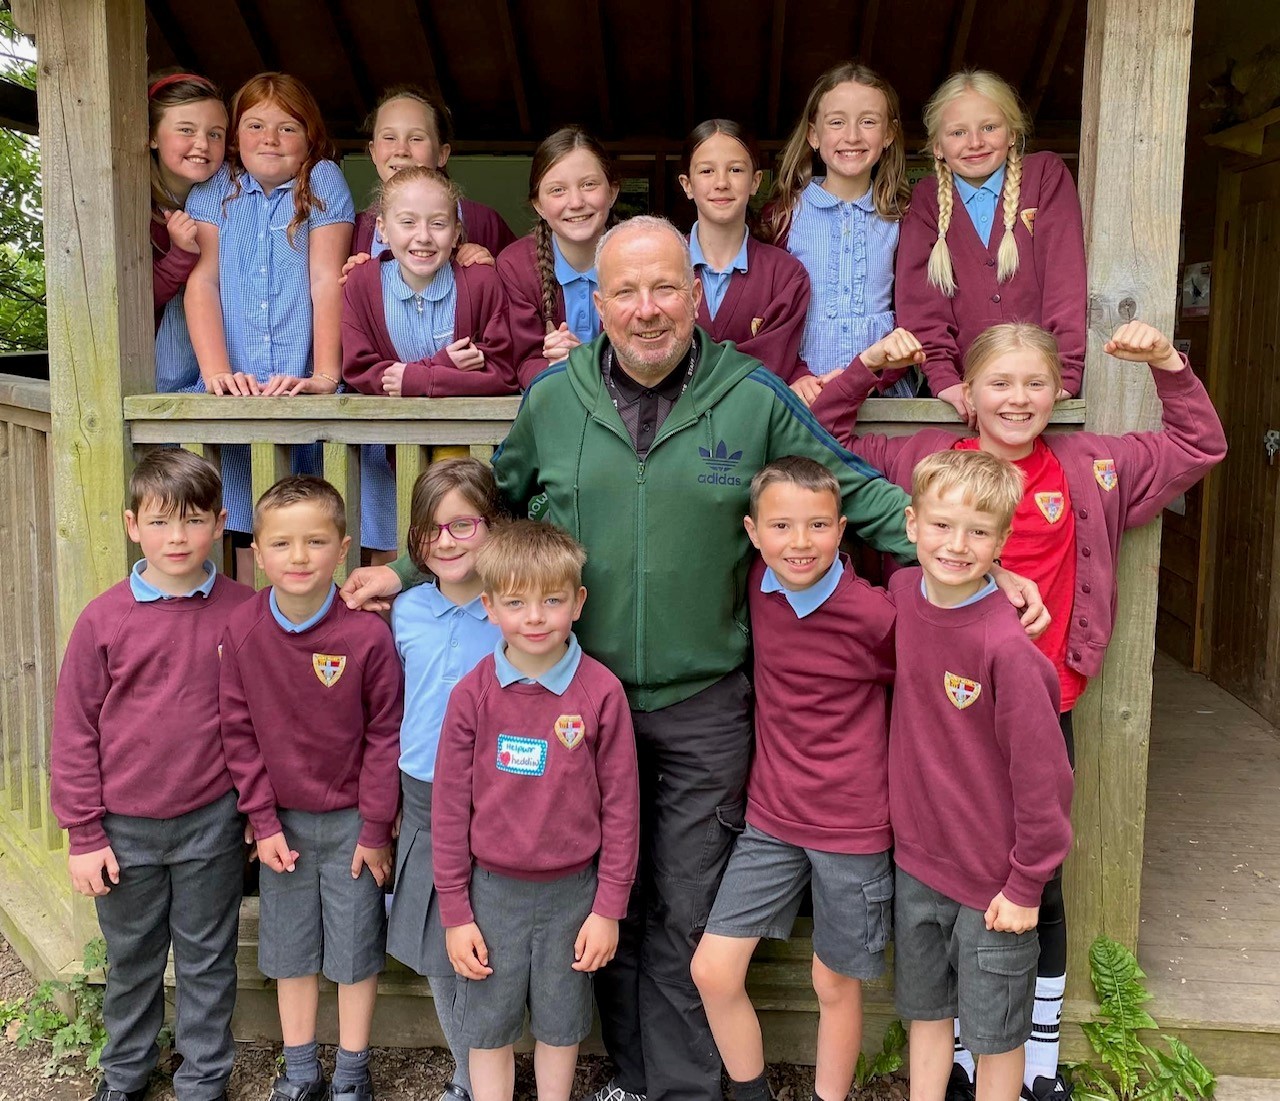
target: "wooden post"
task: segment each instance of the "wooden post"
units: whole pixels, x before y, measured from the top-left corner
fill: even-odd
[[[1089,266],[1089,326],[1085,389],[1088,431],[1119,433],[1159,425],[1159,409],[1149,371],[1105,356],[1102,346],[1120,322],[1136,316],[1172,333],[1192,26],[1193,0],[1089,0],[1079,174]],[[1160,529],[1159,521],[1126,536],[1119,563],[1119,604],[1115,630],[1104,667],[1076,708],[1077,780],[1075,808],[1076,846],[1067,870],[1067,910],[1069,917],[1069,997],[1090,998],[1087,951],[1094,936],[1103,932],[1135,948],[1138,936]]]
[[[149,162],[147,147],[145,17],[144,0],[38,0],[34,5],[37,60],[45,224],[55,529],[54,579],[55,625],[59,657],[78,614],[91,598],[126,575],[128,562],[121,515],[126,470],[132,465],[121,412],[124,395],[153,390],[153,321],[149,290],[150,264],[148,230]],[[97,932],[91,906],[74,905],[72,935],[77,946]]]

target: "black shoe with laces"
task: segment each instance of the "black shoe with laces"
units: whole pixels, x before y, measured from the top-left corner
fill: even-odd
[[[1033,1086],[1029,1088],[1024,1085],[1021,1092],[1023,1101],[1070,1101],[1073,1091],[1073,1086],[1063,1078],[1062,1074],[1058,1073],[1053,1079],[1040,1075],[1034,1079]]]
[[[311,1083],[302,1084],[289,1081],[287,1077],[281,1076],[275,1080],[267,1101],[327,1101],[330,1095],[328,1084],[323,1076]]]
[[[147,1091],[147,1086],[137,1090],[128,1091],[111,1088],[104,1079],[98,1083],[94,1096],[94,1101],[142,1101]]]
[[[945,1094],[945,1101],[975,1101],[975,1085],[970,1081],[964,1068],[958,1064],[953,1063]]]

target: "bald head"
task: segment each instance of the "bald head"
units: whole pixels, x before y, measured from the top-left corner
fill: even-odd
[[[690,347],[702,286],[695,280],[687,242],[677,229],[665,219],[640,215],[609,230],[599,243],[595,256],[599,290],[594,295],[601,322],[621,369],[642,385],[653,386],[662,381],[684,358]]]

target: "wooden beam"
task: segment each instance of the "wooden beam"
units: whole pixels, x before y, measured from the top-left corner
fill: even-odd
[[[280,67],[279,58],[261,15],[258,4],[252,0],[236,0],[235,7],[243,25],[259,57],[262,71],[278,71]]]
[[[421,30],[421,52],[420,56],[422,71],[421,82],[428,92],[447,102],[441,82],[439,65],[436,58],[435,41],[436,35],[435,26],[431,11],[430,0],[415,0],[415,6],[418,16],[418,23]]]
[[[685,0],[678,5],[679,13],[679,38],[681,82],[683,109],[683,129],[687,134],[697,122],[695,69],[696,63],[695,40],[694,5],[693,0]]]
[[[361,51],[356,48],[353,30],[341,3],[336,0],[325,0],[324,6],[338,41],[344,47],[336,52],[344,56],[355,83],[361,114],[367,114],[377,100],[378,90],[371,77]]]
[[[1029,95],[1024,96],[1029,116],[1034,122],[1039,112],[1045,95],[1051,84],[1059,55],[1073,12],[1075,0],[1059,0],[1052,28],[1036,71],[1036,79]]]
[[[774,0],[771,28],[771,39],[768,84],[767,115],[767,135],[772,138],[778,134],[783,66],[785,32],[786,0]]]
[[[146,7],[157,28],[179,64],[185,68],[190,66],[195,72],[199,61],[185,33],[175,18],[167,0],[147,0]]]
[[[1266,144],[1267,130],[1273,126],[1280,125],[1280,107],[1277,107],[1252,120],[1206,136],[1205,142],[1216,147],[1253,156],[1260,156]]]
[[[36,33],[37,23],[37,17],[35,13],[36,0],[10,0],[10,6],[15,27],[22,34],[32,36]]]
[[[1148,371],[1106,357],[1101,347],[1122,320],[1139,316],[1168,334],[1173,330],[1193,0],[1089,0],[1086,43],[1079,179],[1089,263],[1089,316],[1085,387],[1088,430],[1116,434],[1159,425],[1158,405]],[[1076,755],[1075,854],[1066,867],[1069,940],[1068,997],[1089,997],[1087,951],[1091,939],[1102,932],[1136,948],[1143,855],[1151,685],[1160,536],[1158,521],[1126,535],[1118,563],[1119,608],[1104,667],[1075,709]]]
[[[972,26],[977,0],[964,0],[956,20],[955,26],[952,32],[952,42],[947,75],[956,71],[962,67]]]
[[[528,97],[512,21],[510,7],[510,0],[494,0],[494,9],[500,33],[521,133],[527,137],[533,136],[533,130]]]
[[[879,0],[865,0],[863,10],[855,55],[856,59],[864,62],[870,57],[874,42],[879,6]]]
[[[595,81],[601,136],[607,138],[612,136],[613,128],[610,100],[608,37],[604,23],[603,5],[593,0],[585,0],[581,7],[581,14],[585,30],[584,55],[595,64]]]

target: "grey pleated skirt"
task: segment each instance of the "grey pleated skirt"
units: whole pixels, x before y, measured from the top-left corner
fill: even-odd
[[[396,853],[394,892],[388,920],[387,949],[389,954],[421,975],[431,977],[453,977],[454,971],[448,958],[433,877],[431,826],[432,784],[401,772],[402,818]]]

